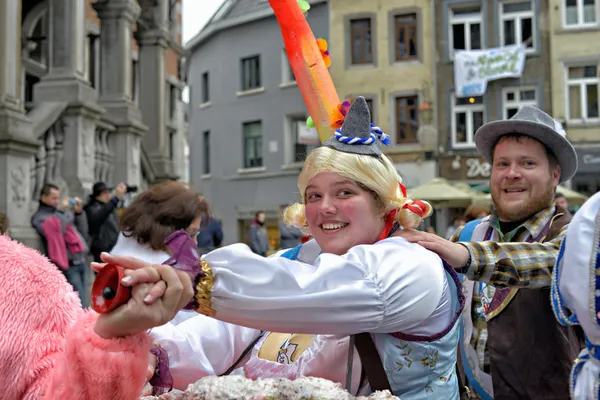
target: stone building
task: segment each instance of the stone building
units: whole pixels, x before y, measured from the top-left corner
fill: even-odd
[[[598,45],[600,41],[600,0],[550,0],[550,18],[549,31],[551,38],[551,57],[550,64],[553,95],[552,100],[552,110],[554,117],[562,121],[570,140],[575,146],[579,160],[579,168],[571,183],[572,189],[590,196],[600,190],[600,116],[599,112],[600,82],[600,53]]]
[[[428,182],[438,174],[435,159],[437,144],[435,97],[435,55],[432,0],[330,0],[330,26],[332,66],[330,70],[340,97],[349,98],[361,95],[366,97],[375,123],[391,136],[391,145],[383,150],[391,159],[402,176],[405,185],[409,188]]]
[[[437,89],[438,125],[440,151],[439,164],[439,175],[453,182],[467,183],[472,186],[486,187],[490,176],[490,166],[478,154],[475,148],[474,135],[479,127],[489,121],[511,118],[523,105],[534,105],[552,114],[553,83],[551,78],[550,57],[550,35],[548,24],[550,11],[548,1],[540,0],[441,0],[435,2],[435,31],[438,57],[436,62],[437,74]],[[454,50],[480,50],[520,44],[526,43],[526,56],[524,69],[521,78],[508,78],[488,82],[484,96],[457,98],[454,91]],[[449,223],[453,215],[462,214],[463,210],[448,209],[446,219]]]
[[[7,211],[15,238],[33,246],[37,245],[37,234],[30,228],[29,217],[36,207],[40,189],[45,182],[57,184],[65,195],[86,196],[95,181],[101,180],[111,184],[123,182],[143,188],[154,182],[166,179],[176,179],[185,174],[186,121],[180,93],[184,86],[181,64],[183,49],[181,45],[181,1],[174,0],[0,0],[0,209]]]

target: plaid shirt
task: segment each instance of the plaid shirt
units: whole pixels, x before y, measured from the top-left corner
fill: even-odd
[[[554,217],[555,209],[554,203],[552,206],[539,212],[511,232],[504,234],[500,231],[498,218],[495,213],[490,216],[490,225],[493,229],[490,241],[478,242],[460,242],[470,251],[470,262],[462,268],[455,269],[457,272],[465,275],[471,280],[489,283],[497,287],[531,287],[535,288],[551,286],[552,273],[558,254],[561,243],[565,236],[568,225],[563,226],[558,234],[553,240],[543,243],[526,243],[527,238],[540,236],[546,224]],[[463,228],[459,228],[450,240],[457,242]]]

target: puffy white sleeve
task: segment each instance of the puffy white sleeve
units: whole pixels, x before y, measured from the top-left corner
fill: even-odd
[[[596,308],[595,300],[599,294],[596,280],[600,266],[600,192],[590,198],[577,212],[569,225],[566,237],[554,271],[553,294],[553,303],[555,312],[563,323],[575,317],[583,329],[589,342],[594,345],[600,345],[600,319],[597,314],[600,310]],[[600,378],[600,363],[589,353],[588,349],[584,349],[579,355],[573,377],[574,382],[572,395],[572,399],[598,399],[598,382]]]
[[[215,279],[211,294],[211,305],[217,319],[236,324],[269,331],[317,334],[352,334],[362,332],[408,332],[411,328],[421,325],[434,311],[440,302],[446,278],[441,259],[433,253],[402,238],[393,237],[371,245],[360,245],[349,250],[345,255],[321,254],[312,265],[279,257],[264,258],[256,255],[244,244],[236,244],[212,251],[203,257],[212,270]]]
[[[238,360],[244,351],[260,334],[259,330],[229,324],[198,314],[177,325],[170,323],[152,329],[150,333],[155,343],[159,344],[167,351],[169,360],[169,367],[174,383],[174,389],[186,390],[188,385],[205,376],[223,374]]]

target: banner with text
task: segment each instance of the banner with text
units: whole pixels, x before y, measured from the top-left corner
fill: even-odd
[[[526,46],[522,44],[520,45],[509,46],[498,48],[479,50],[456,51],[454,63],[455,79],[455,93],[457,97],[470,97],[481,96],[485,94],[488,81],[506,78],[517,78],[522,76],[525,62],[525,56]]]

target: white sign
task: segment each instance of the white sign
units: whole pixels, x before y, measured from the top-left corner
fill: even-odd
[[[297,143],[300,144],[315,145],[319,145],[320,143],[319,137],[316,128],[309,128],[304,121],[296,121],[296,126],[298,134],[297,137]]]
[[[277,153],[278,149],[278,142],[276,141],[269,141],[269,152],[272,153]]]
[[[485,94],[488,81],[506,78],[514,78],[521,77],[524,70],[526,45],[521,44],[519,45],[509,46],[498,48],[481,50],[455,51],[454,69],[455,71],[455,93],[457,97],[470,97],[481,96]]]
[[[591,165],[600,164],[600,156],[595,155],[591,154],[585,154],[583,157],[583,163],[586,165]]]
[[[490,177],[491,173],[491,166],[489,163],[473,158],[475,159],[469,159],[465,162],[468,169],[466,173],[467,178],[473,178],[482,177],[486,178]]]

